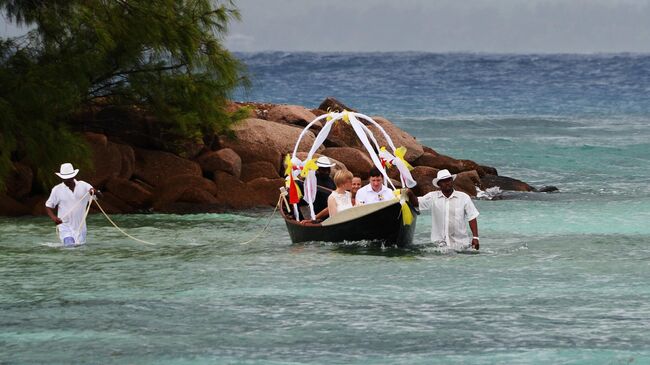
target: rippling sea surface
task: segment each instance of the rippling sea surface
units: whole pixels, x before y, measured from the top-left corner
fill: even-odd
[[[479,254],[441,252],[428,244],[430,216],[419,216],[414,249],[370,248],[361,243],[338,245],[318,243],[292,246],[282,220],[269,209],[223,214],[113,216],[117,224],[134,236],[157,244],[151,247],[126,238],[98,215],[90,216],[88,244],[71,250],[51,247],[56,241],[53,225],[44,217],[0,219],[0,364],[587,364],[650,364],[650,86],[650,55],[494,55],[395,53],[357,54],[258,53],[239,55],[252,73],[254,88],[237,94],[237,99],[316,106],[329,95],[368,115],[383,115],[438,152],[496,167],[500,174],[524,180],[535,186],[556,185],[561,192],[512,194],[505,200],[478,201],[481,250]],[[269,228],[250,244],[240,244],[259,234],[270,217]]]

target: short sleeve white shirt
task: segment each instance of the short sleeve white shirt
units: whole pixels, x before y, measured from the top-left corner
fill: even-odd
[[[63,222],[58,227],[60,238],[62,240],[66,237],[74,237],[77,244],[84,243],[85,241],[86,226],[84,221],[85,209],[91,197],[88,193],[92,186],[84,181],[79,181],[75,180],[75,187],[74,192],[67,187],[64,183],[60,183],[53,188],[49,197],[45,204],[49,208],[57,208],[57,215]]]
[[[453,249],[463,249],[467,247],[471,244],[467,222],[478,217],[479,213],[470,198],[466,193],[455,191],[448,198],[440,191],[434,191],[418,198],[419,209],[423,212],[430,211],[432,216],[431,241],[440,245],[445,245]]]
[[[388,200],[395,198],[394,197],[393,191],[383,185],[381,189],[377,192],[373,190],[369,183],[358,190],[355,198],[356,204],[369,204],[376,203]]]

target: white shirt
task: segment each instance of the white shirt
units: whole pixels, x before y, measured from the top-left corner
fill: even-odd
[[[331,211],[329,216],[333,216],[339,212],[353,207],[351,199],[351,193],[347,191],[342,194],[340,194],[334,190],[330,195],[330,198],[334,199],[336,203],[336,211],[333,215]]]
[[[469,246],[471,243],[470,237],[467,232],[467,222],[471,221],[479,216],[479,212],[475,207],[469,196],[465,193],[455,190],[448,199],[441,191],[433,191],[423,196],[418,198],[419,209],[422,211],[431,210],[432,222],[431,241],[442,246],[447,246],[453,249],[463,249]]]
[[[358,190],[355,199],[357,204],[366,204],[377,203],[383,201],[389,200],[394,198],[393,191],[381,184],[381,189],[377,192],[373,190],[371,185],[367,184]]]
[[[91,197],[88,193],[92,186],[86,182],[74,180],[75,184],[74,192],[63,183],[58,184],[53,188],[49,197],[45,204],[48,207],[53,209],[58,207],[57,212],[57,216],[64,222],[58,225],[59,236],[61,240],[67,237],[73,237],[76,244],[81,244],[85,242],[86,232],[86,227],[84,219],[85,209]]]

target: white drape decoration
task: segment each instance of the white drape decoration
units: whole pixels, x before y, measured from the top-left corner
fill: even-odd
[[[319,116],[308,124],[301,132],[295,145],[291,158],[293,165],[304,169],[318,149],[322,146],[331,131],[333,125],[338,122],[349,123],[369,155],[375,167],[382,173],[385,183],[396,189],[389,177],[381,159],[395,166],[399,171],[402,185],[411,188],[417,184],[412,177],[406,162],[401,158],[396,156],[398,150],[384,128],[371,118],[363,114],[346,111],[340,113],[333,112]],[[309,129],[316,123],[326,118],[326,123],[318,134],[304,161],[300,161],[296,156],[300,143]],[[310,169],[303,177],[304,195],[303,199],[309,204],[311,219],[316,219],[313,205],[316,195],[316,178],[315,171]],[[376,127],[383,136],[393,154],[380,146],[371,130],[358,119],[367,121]],[[297,206],[294,206],[294,213],[299,220]]]

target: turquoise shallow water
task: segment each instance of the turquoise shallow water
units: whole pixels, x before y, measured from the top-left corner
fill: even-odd
[[[615,223],[590,234],[592,225],[565,224],[567,207],[555,218],[543,218],[536,226],[547,225],[548,229],[526,229],[536,223],[512,221],[512,211],[533,215],[549,211],[547,202],[510,201],[480,201],[483,247],[480,254],[442,253],[424,244],[410,251],[391,250],[349,249],[325,244],[291,245],[281,220],[276,215],[263,238],[245,246],[238,243],[253,237],[271,211],[250,212],[242,215],[146,216],[115,216],[116,221],[132,234],[158,243],[147,247],[124,238],[99,216],[90,218],[92,235],[87,246],[74,249],[57,249],[40,245],[54,241],[54,229],[43,217],[0,221],[2,240],[0,262],[0,329],[0,358],[7,364],[128,363],[162,363],[325,364],[448,363],[491,364],[496,363],[641,364],[650,362],[649,300],[650,231],[622,234]],[[429,216],[420,216],[416,242],[427,242]]]
[[[90,217],[88,245],[71,250],[45,246],[56,241],[53,224],[44,218],[0,219],[0,364],[596,364],[650,364],[650,109],[646,99],[650,78],[650,55],[556,56],[389,54],[271,54],[242,55],[254,76],[255,86],[247,99],[315,106],[326,96],[334,95],[366,114],[388,115],[395,123],[441,153],[497,167],[500,173],[538,186],[556,185],[560,193],[508,194],[504,200],[478,201],[481,254],[443,253],[428,244],[430,216],[419,216],[414,249],[406,251],[320,244],[292,245],[282,221],[274,215],[266,232],[249,245],[241,245],[260,231],[271,209],[228,214],[115,216],[116,222],[136,237],[158,243],[152,247],[126,239],[100,216]]]

